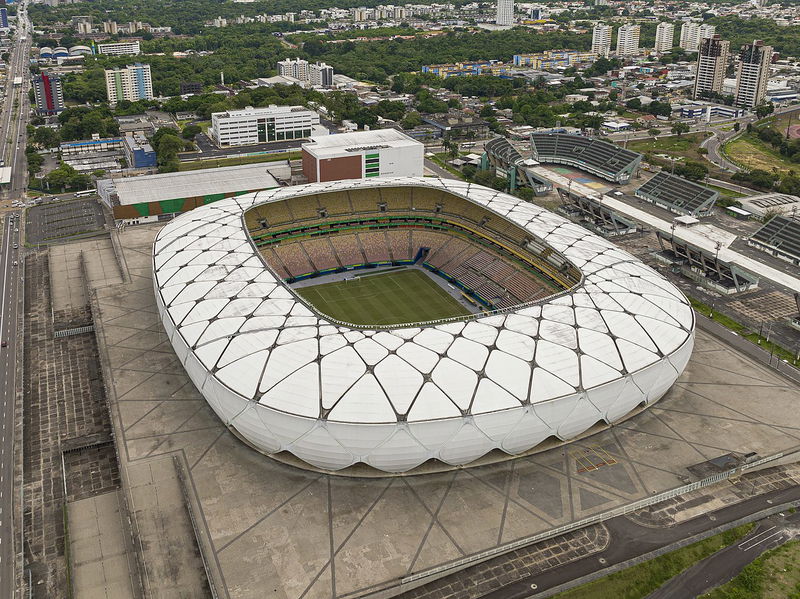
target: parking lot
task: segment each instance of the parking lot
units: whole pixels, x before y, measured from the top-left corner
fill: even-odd
[[[29,244],[41,244],[64,241],[70,238],[88,236],[104,230],[105,224],[105,217],[101,205],[95,199],[77,199],[65,201],[53,202],[28,208],[26,222],[26,239]]]

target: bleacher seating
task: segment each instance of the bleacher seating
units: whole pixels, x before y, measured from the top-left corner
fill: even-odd
[[[790,261],[796,264],[800,264],[800,220],[781,215],[777,215],[772,218],[750,237],[750,243],[771,252],[777,256]]]
[[[262,245],[262,255],[279,276],[289,279],[338,268],[413,259],[422,247],[430,249],[424,258],[425,263],[452,277],[497,307],[507,307],[551,294],[553,289],[525,269],[530,268],[511,258],[504,244],[526,254],[523,240],[527,235],[523,229],[489,212],[484,208],[435,189],[410,187],[354,190],[294,198],[288,203],[281,201],[258,205],[246,213],[245,220],[257,244]],[[480,234],[488,231],[499,240],[499,246],[489,244]],[[392,229],[389,216],[398,224]],[[538,260],[534,253],[527,260]],[[462,226],[453,229],[449,223]]]
[[[339,191],[319,195],[319,201],[320,207],[325,209],[329,217],[353,214],[354,210],[351,204],[348,192],[344,191]]]
[[[322,271],[337,268],[340,266],[337,260],[336,255],[327,238],[328,237],[319,237],[301,242],[303,247],[308,255],[317,271]]]
[[[291,276],[289,272],[274,250],[270,247],[267,247],[260,250],[263,257],[267,264],[271,266],[276,273],[282,278],[288,278]]]
[[[355,234],[340,234],[328,237],[330,242],[343,267],[365,263],[365,259],[356,238]]]
[[[695,216],[708,214],[719,196],[718,192],[678,176],[670,174],[665,171],[660,171],[636,191],[636,195],[646,200],[660,205],[673,212]]]
[[[441,247],[434,253],[430,254],[427,259],[428,262],[437,268],[447,271],[448,265],[452,260],[457,260],[460,265],[465,257],[463,254],[473,249],[468,242],[452,237]]]
[[[278,245],[274,247],[275,253],[284,265],[291,276],[298,276],[316,271],[302,246],[299,242]]]
[[[359,232],[357,235],[365,256],[368,262],[385,262],[390,260],[388,243],[383,230]]]
[[[413,258],[410,242],[410,231],[403,229],[401,230],[389,230],[385,232],[386,237],[388,241],[389,249],[393,260],[409,260]]]
[[[535,157],[541,162],[566,164],[584,170],[601,177],[619,183],[627,183],[641,160],[641,154],[619,147],[612,143],[580,135],[560,133],[533,133],[530,138]]]
[[[303,196],[295,198],[290,202],[288,206],[294,217],[294,220],[314,219],[319,217],[319,206],[316,195],[312,195],[310,196]]]

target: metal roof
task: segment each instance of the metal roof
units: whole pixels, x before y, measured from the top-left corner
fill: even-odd
[[[215,194],[239,192],[277,187],[278,183],[270,171],[272,167],[268,164],[247,165],[180,172],[114,179],[114,183],[121,205],[125,205]]]
[[[674,285],[633,256],[566,219],[507,194],[460,181],[416,178],[341,181],[275,189],[224,200],[190,211],[166,225],[155,239],[153,260],[156,300],[164,326],[182,365],[219,417],[256,448],[266,453],[289,451],[314,466],[336,471],[361,461],[384,471],[406,471],[432,458],[451,464],[466,464],[496,448],[514,455],[528,450],[552,435],[567,441],[601,421],[614,422],[641,404],[656,402],[670,387],[687,364],[693,346],[694,314],[686,298]],[[406,186],[437,188],[484,207],[513,222],[568,258],[583,273],[583,281],[570,291],[503,313],[408,326],[362,328],[331,321],[308,306],[267,267],[244,227],[243,212],[258,204],[331,191]]]

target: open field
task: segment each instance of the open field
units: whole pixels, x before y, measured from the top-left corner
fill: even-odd
[[[646,140],[638,140],[632,141],[627,144],[628,149],[647,155],[649,161],[665,166],[669,166],[670,160],[659,159],[658,154],[664,154],[674,158],[681,158],[685,161],[691,161],[703,163],[712,168],[705,160],[704,155],[699,153],[700,145],[707,135],[703,133],[694,133],[678,136],[667,136],[654,138]],[[653,160],[649,159],[651,155]]]
[[[604,599],[608,597],[614,597],[618,599],[641,599],[650,594],[671,578],[689,567],[742,537],[752,528],[753,524],[746,524],[637,565],[594,582],[581,586],[557,595],[557,599]]]
[[[795,168],[799,165],[790,162],[776,150],[753,135],[746,133],[724,145],[724,150],[729,159],[739,165],[749,169],[758,169],[770,171],[775,167],[782,170]]]
[[[418,270],[408,269],[384,274],[369,275],[346,281],[340,281],[296,289],[297,293],[325,314],[349,323],[367,325],[384,325],[427,321],[468,314],[470,313],[427,276]]]
[[[751,599],[783,599],[800,597],[800,541],[792,541],[767,552],[752,563],[745,567],[741,573],[728,583],[702,596],[709,599],[732,599],[738,597],[747,597]]]

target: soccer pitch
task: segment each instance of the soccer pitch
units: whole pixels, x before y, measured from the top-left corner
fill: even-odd
[[[387,325],[419,322],[470,314],[468,310],[421,271],[414,269],[405,269],[400,271],[363,276],[347,281],[341,281],[294,289],[299,295],[323,313],[339,320],[358,325]]]

